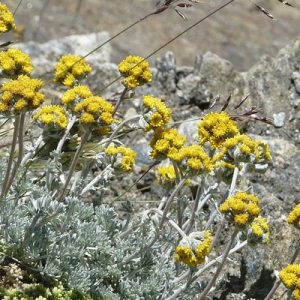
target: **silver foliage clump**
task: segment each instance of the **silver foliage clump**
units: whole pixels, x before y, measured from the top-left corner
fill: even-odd
[[[45,191],[32,183],[26,187],[26,194],[23,198],[19,197],[18,204],[13,201],[5,201],[0,212],[0,256],[2,261],[18,257],[17,264],[29,273],[39,274],[45,283],[62,282],[67,284],[69,288],[88,293],[96,297],[114,299],[158,299],[163,294],[166,282],[175,277],[173,261],[160,250],[161,244],[159,240],[154,247],[147,249],[143,248],[150,236],[144,233],[153,231],[153,224],[149,218],[144,220],[138,231],[134,231],[124,238],[119,234],[125,225],[114,209],[104,204],[96,207],[89,203],[83,202],[81,198],[70,197],[63,203],[56,201]],[[138,251],[142,253],[137,257],[125,262],[125,258]],[[134,218],[131,223],[138,222]]]

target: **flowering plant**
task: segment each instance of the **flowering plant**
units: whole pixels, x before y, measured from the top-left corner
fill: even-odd
[[[268,145],[241,132],[237,120],[246,116],[236,116],[224,109],[211,111],[199,118],[197,139],[189,142],[172,121],[172,110],[167,101],[150,94],[144,95],[137,115],[126,118],[122,110],[140,86],[150,84],[155,78],[146,59],[131,54],[117,66],[123,86],[116,94],[118,99],[97,93],[82,82],[93,70],[83,57],[67,54],[60,58],[53,71],[53,81],[61,95],[49,102],[42,89],[47,83],[32,77],[34,67],[29,56],[16,48],[0,51],[0,68],[3,79],[0,101],[0,113],[10,125],[13,131],[9,155],[0,161],[1,194],[0,199],[0,296],[5,299],[190,299],[195,296],[202,300],[213,294],[229,257],[248,245],[268,244],[271,238],[268,222],[258,196],[248,190],[252,188],[241,180],[249,172],[265,172],[273,157]],[[151,163],[139,179],[138,154],[131,143],[131,131],[147,139],[149,148],[148,159]],[[292,290],[295,299],[299,299],[299,266],[292,263],[280,272],[280,279],[288,289]],[[132,192],[142,178],[149,172],[156,175],[160,194],[145,196],[137,190]],[[15,28],[13,15],[5,4],[0,4],[0,31],[4,33]],[[172,7],[180,14],[177,1],[162,1],[153,15]],[[299,204],[289,215],[288,222],[299,230]],[[25,140],[25,123],[32,138]],[[229,236],[220,237],[225,225]],[[214,273],[211,277],[206,274],[208,270]],[[225,246],[218,246],[221,239]],[[275,285],[270,295],[277,289]]]

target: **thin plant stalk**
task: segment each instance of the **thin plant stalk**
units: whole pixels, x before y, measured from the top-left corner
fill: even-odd
[[[82,196],[86,193],[91,189],[92,189],[94,185],[98,183],[108,169],[111,168],[111,164],[110,164],[108,165],[107,165],[103,171],[99,174],[91,181],[84,187],[80,195],[81,196]]]
[[[8,186],[11,170],[13,163],[13,158],[17,142],[18,137],[20,120],[20,116],[16,116],[14,122],[14,129],[12,142],[9,157],[6,172],[2,186],[1,197],[1,199],[6,196],[7,184]]]
[[[168,300],[178,299],[177,297],[183,292],[184,292],[190,283],[195,281],[203,273],[217,263],[219,263],[222,258],[222,254],[220,256],[209,262],[201,269],[195,273],[192,277],[187,283],[176,290],[175,289],[174,293],[169,297],[165,299]],[[186,271],[180,276],[174,279],[171,283],[173,285],[177,285],[182,281],[188,278],[189,276],[190,271]],[[230,250],[228,256],[240,250],[246,246],[247,244],[247,240],[245,241],[237,244],[235,247]]]
[[[190,234],[189,233],[192,228],[194,224],[196,212],[197,211],[201,196],[202,192],[203,194],[204,184],[203,180],[201,180],[201,184],[199,184],[197,190],[191,216],[186,226],[183,226],[184,231],[186,234]]]
[[[209,292],[215,283],[220,274],[227,259],[229,253],[231,249],[237,235],[239,231],[237,230],[239,229],[235,229],[234,233],[232,234],[231,238],[226,247],[223,254],[221,262],[216,271],[215,271],[213,276],[198,299],[199,300],[203,300]]]
[[[281,280],[278,278],[276,278],[276,280],[271,290],[268,294],[264,299],[265,300],[271,300],[279,286],[281,285]],[[298,241],[298,246],[297,246],[295,251],[291,259],[290,264],[293,264],[298,256],[299,254],[300,248],[300,244]]]
[[[181,189],[185,183],[186,182],[186,178],[185,177],[181,179],[181,180],[176,187],[166,202],[166,204],[163,213],[160,223],[159,228],[160,226],[160,230],[161,229],[166,219],[167,214],[171,206],[173,200],[178,193]]]
[[[165,218],[170,225],[179,233],[182,238],[187,238],[187,236],[183,230],[172,220],[166,217]],[[162,218],[163,218],[163,212],[159,211],[161,210],[155,209],[151,209],[151,211],[155,212],[157,214]]]
[[[25,112],[24,112],[20,114],[19,126],[18,133],[18,156],[17,161],[14,166],[9,179],[8,183],[6,187],[5,193],[7,194],[12,184],[18,169],[21,164],[24,154],[24,132],[25,116]]]
[[[113,132],[109,138],[99,144],[104,144],[104,148],[106,148],[111,141],[115,138],[117,134],[123,127],[123,126],[132,121],[140,118],[142,116],[140,115],[135,115],[133,116],[128,118],[121,122],[118,126]]]
[[[56,151],[57,153],[61,153],[63,146],[72,128],[76,121],[76,117],[74,116],[73,116],[68,123],[67,127],[63,136],[60,140],[57,146]]]
[[[33,144],[33,149],[26,154],[23,158],[20,165],[22,167],[24,167],[28,161],[28,160],[32,158],[36,152],[43,140],[43,136],[41,135],[36,141],[34,145]]]
[[[84,145],[86,142],[90,133],[88,130],[85,130],[85,131],[82,137],[81,142],[77,149],[74,157],[71,164],[68,175],[61,192],[57,200],[61,202],[66,192],[68,186],[72,177],[74,171],[79,158]]]
[[[231,197],[234,193],[236,187],[237,179],[239,174],[239,170],[238,167],[235,167],[231,183],[227,197],[227,198]],[[211,226],[214,221],[215,218],[218,213],[218,211],[216,208],[212,213],[208,221],[205,226],[205,230],[206,230]]]
[[[124,99],[126,95],[127,91],[128,93],[128,89],[129,88],[125,87],[124,88],[120,96],[120,97],[117,102],[115,106],[114,110],[112,114],[114,116],[118,110],[120,105]]]

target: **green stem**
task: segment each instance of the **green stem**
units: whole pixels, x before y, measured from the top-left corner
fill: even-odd
[[[85,144],[87,140],[89,135],[89,132],[90,131],[86,130],[83,135],[79,146],[76,151],[75,155],[72,161],[69,172],[61,193],[58,197],[57,201],[62,201],[62,200],[64,196],[71,179],[77,163],[84,145]]]
[[[6,194],[7,187],[9,180],[11,170],[13,162],[13,158],[17,142],[18,136],[19,126],[20,122],[20,118],[21,117],[17,116],[14,121],[14,129],[12,142],[9,157],[6,172],[2,186],[1,196],[1,200],[5,197],[7,193]]]

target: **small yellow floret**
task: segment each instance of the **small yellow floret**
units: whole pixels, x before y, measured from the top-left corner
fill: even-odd
[[[280,271],[279,276],[284,285],[289,289],[293,291],[293,293],[294,299],[299,300],[300,282],[300,265],[298,264],[290,264],[285,268]]]
[[[0,54],[0,68],[5,75],[10,76],[15,76],[23,74],[25,75],[29,75],[31,74],[33,70],[33,66],[30,57],[26,54],[20,50],[12,48],[5,51],[1,51]]]
[[[259,242],[263,241],[267,244],[269,244],[270,238],[269,226],[266,219],[260,216],[256,218],[255,218],[251,224],[249,237],[251,241],[255,242]]]
[[[0,2],[0,33],[4,33],[16,28],[15,22],[14,21],[14,17],[12,13],[9,9],[8,6]]]
[[[68,55],[62,56],[58,62],[55,67],[55,70],[54,81],[57,82],[61,83],[66,86],[71,86],[75,84],[76,80],[80,80],[81,79],[85,76],[92,71],[92,70],[91,66],[86,63],[84,59],[83,60],[80,56],[69,54]]]
[[[163,128],[170,122],[171,116],[171,109],[167,107],[165,103],[160,99],[156,98],[151,95],[146,95],[148,96],[143,96],[143,104],[147,111],[147,113],[145,116],[146,120],[148,124],[145,129],[145,131],[148,131],[152,129]]]
[[[254,163],[264,163],[272,159],[269,147],[265,143],[251,139],[249,136],[245,135],[238,134],[231,138],[227,138],[222,144],[219,148],[217,154],[213,157],[214,161],[219,161],[226,157],[226,158],[230,157],[234,154],[233,160],[238,161],[251,161]],[[252,156],[253,160],[250,159],[250,156]]]
[[[234,222],[235,225],[243,227],[250,222],[259,215],[260,211],[258,198],[255,195],[242,192],[237,192],[235,195],[227,199],[224,203],[220,205],[220,212],[229,215],[230,219]]]
[[[182,163],[186,164],[186,165],[190,170],[191,171],[199,173],[201,171],[209,172],[213,170],[213,165],[210,158],[206,153],[203,147],[199,145],[190,145],[192,146],[181,147],[180,152]]]
[[[234,122],[226,112],[222,112],[218,113],[210,113],[205,116],[199,124],[198,127],[199,140],[201,144],[209,142],[212,148],[219,148],[225,140],[239,134],[239,130],[236,123]]]
[[[92,96],[92,92],[90,90],[88,86],[80,85],[78,85],[66,91],[62,96],[61,102],[64,105],[69,109],[73,110],[74,106],[80,102],[81,101]]]
[[[56,105],[46,105],[48,106],[43,106],[40,110],[33,115],[33,119],[38,122],[42,126],[44,125],[53,126],[60,129],[64,129],[67,127],[68,121],[66,113],[63,108],[63,107]]]
[[[182,159],[182,155],[180,154],[180,150],[183,145],[184,145],[185,141],[185,137],[179,134],[177,130],[172,128],[164,131],[155,131],[155,134],[150,143],[151,146],[153,150],[152,149],[151,155],[153,159],[166,157],[174,161],[179,161]]]
[[[183,239],[177,247],[176,246],[175,257],[176,261],[183,263],[191,267],[195,267],[200,264],[204,263],[205,259],[209,254],[211,249],[210,249],[212,238],[210,231],[205,231],[200,240],[191,237],[192,235],[186,239]]]
[[[80,115],[80,121],[83,125],[104,126],[108,126],[112,124],[114,120],[112,114],[114,109],[112,105],[107,101],[103,98],[98,96],[92,96],[81,101],[74,106],[73,112]]]
[[[174,182],[176,178],[176,175],[175,170],[173,165],[167,165],[169,166],[164,166],[158,167],[157,171],[157,175],[159,184],[162,184],[170,182]]]
[[[12,113],[19,113],[25,110],[31,110],[35,109],[41,105],[44,101],[45,96],[41,93],[39,91],[43,84],[41,80],[37,79],[32,79],[25,75],[21,75],[15,80],[11,80],[6,82],[2,84],[2,97],[0,100],[0,112],[5,113],[11,112]]]
[[[124,79],[123,83],[128,89],[132,89],[136,88],[136,87],[147,83],[152,81],[152,77],[149,66],[149,63],[141,57],[137,56],[132,56],[130,55],[125,58],[118,66],[119,70],[121,74],[125,79]]]
[[[114,156],[118,158],[117,156],[120,154],[121,159],[120,164],[121,169],[128,172],[132,171],[133,167],[135,163],[136,153],[132,149],[121,146],[117,147],[113,146],[110,146],[105,149],[105,153],[110,156]]]
[[[293,225],[298,229],[300,230],[300,203],[295,206],[295,207],[290,213],[288,217],[288,223]]]

